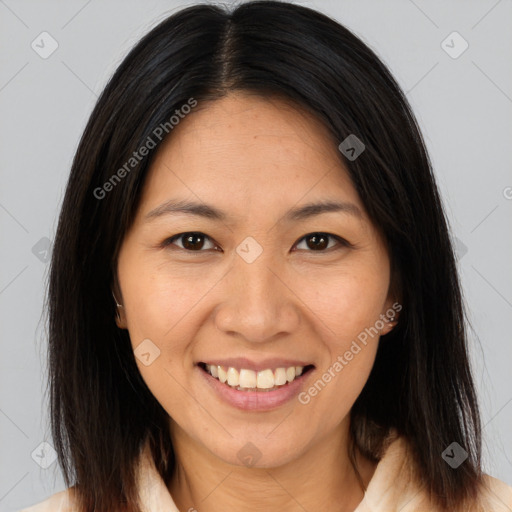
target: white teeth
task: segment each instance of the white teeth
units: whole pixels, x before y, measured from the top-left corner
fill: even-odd
[[[286,369],[284,368],[277,368],[275,371],[274,379],[275,385],[282,385],[286,384],[287,380],[286,375]]]
[[[289,382],[293,381],[296,375],[296,371],[295,367],[289,367],[286,369],[286,373],[287,381]]]
[[[235,368],[229,367],[227,373],[227,381],[228,385],[236,387],[237,386],[239,386],[239,373]]]
[[[266,370],[260,371],[258,372],[257,377],[257,387],[261,389],[269,389],[273,387],[274,387],[274,375],[272,371],[273,370],[267,369]]]
[[[252,370],[245,369],[241,369],[239,375],[239,386],[245,388],[255,388],[257,385],[257,379],[256,372]]]
[[[221,381],[219,382],[225,383],[227,379],[227,373],[221,366],[217,366],[218,374],[218,379]],[[212,367],[208,365],[209,369],[210,368]],[[213,377],[213,374],[212,375]]]
[[[206,369],[213,377],[230,386],[240,390],[260,389],[265,390],[269,390],[278,386],[282,386],[292,381],[303,373],[303,367],[300,366],[284,368],[284,367],[277,368],[273,371],[272,369],[267,369],[257,372],[247,369],[238,369],[231,367],[226,368],[221,366],[206,364]]]

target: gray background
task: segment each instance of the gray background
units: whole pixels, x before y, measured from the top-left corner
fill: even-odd
[[[65,488],[50,447],[40,443],[50,441],[44,392],[46,373],[44,324],[41,319],[49,251],[45,250],[53,238],[71,160],[87,118],[105,82],[133,43],[165,16],[192,2],[125,0],[54,1],[0,0],[0,107],[1,111],[0,208],[0,314],[1,344],[0,373],[0,511],[16,511]],[[407,93],[423,131],[457,242],[464,292],[475,331],[470,343],[483,418],[485,471],[512,485],[512,397],[510,321],[512,317],[512,174],[511,170],[512,112],[512,9],[511,0],[449,1],[403,0],[387,1],[318,0],[298,2],[319,9],[347,25],[379,54]],[[33,40],[42,47],[40,34],[46,30],[60,45],[46,60],[30,47]],[[463,49],[463,41],[452,37],[441,43],[455,30],[470,44],[462,55],[452,58]],[[44,49],[50,49],[50,40],[45,38]]]

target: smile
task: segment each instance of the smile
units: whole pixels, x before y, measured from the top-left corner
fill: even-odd
[[[274,391],[283,387],[294,381],[312,369],[314,365],[302,366],[294,366],[271,368],[264,369],[260,371],[255,371],[251,369],[230,367],[204,363],[199,363],[200,367],[211,376],[229,387],[238,391],[255,392],[267,392]]]

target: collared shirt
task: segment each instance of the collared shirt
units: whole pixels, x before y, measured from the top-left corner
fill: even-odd
[[[377,466],[367,488],[363,499],[353,512],[436,512],[437,510],[429,501],[423,485],[417,483],[414,479],[410,457],[405,439],[392,434],[389,444]],[[137,476],[138,493],[143,512],[180,512],[174,502],[151,457],[148,444],[146,446],[139,461]],[[512,512],[512,487],[497,479],[485,474],[484,481],[486,489],[481,496],[481,502],[467,512],[479,511],[492,512]],[[40,503],[19,512],[76,512],[77,508],[72,505],[72,494],[69,489],[56,493]]]

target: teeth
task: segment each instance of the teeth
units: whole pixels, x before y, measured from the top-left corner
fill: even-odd
[[[257,372],[247,369],[238,369],[231,367],[227,368],[220,366],[206,364],[206,369],[213,377],[230,386],[240,390],[252,390],[256,389],[269,390],[278,386],[282,386],[293,380],[301,375],[303,371],[303,367],[299,366],[286,368],[282,367],[278,368],[273,371],[272,369],[267,369]]]
[[[235,368],[229,367],[227,373],[227,381],[228,385],[236,387],[237,386],[239,386],[239,373]]]
[[[269,389],[273,387],[274,387],[274,375],[272,371],[273,370],[267,369],[266,370],[260,371],[258,372],[257,379],[257,387],[261,389]]]
[[[289,382],[293,381],[296,375],[296,368],[294,367],[288,367],[286,370],[286,377],[288,382]]]
[[[278,368],[275,370],[275,374],[274,379],[275,385],[282,385],[286,384],[287,380],[286,375],[286,369],[284,368]]]
[[[239,386],[245,388],[255,388],[257,385],[257,378],[256,373],[252,370],[244,369],[240,370]]]
[[[225,383],[227,379],[227,373],[221,366],[217,366],[218,376],[218,380],[219,378],[220,382]],[[209,365],[207,365],[207,368],[208,370],[212,367]],[[214,376],[212,372],[210,371],[213,377]]]

